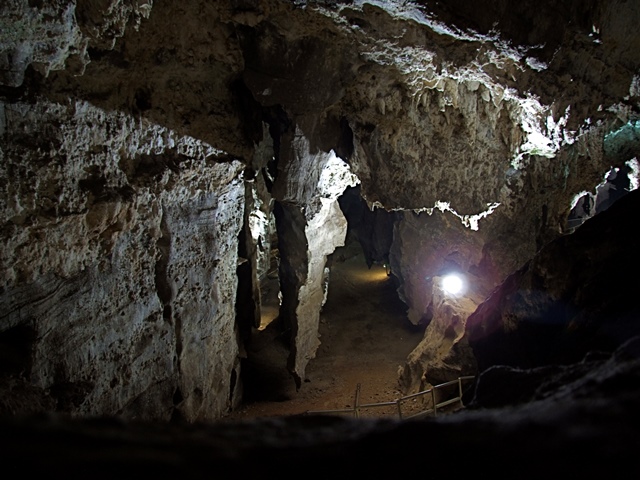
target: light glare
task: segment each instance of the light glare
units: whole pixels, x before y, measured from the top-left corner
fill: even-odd
[[[456,295],[461,293],[464,286],[462,278],[459,276],[454,274],[450,274],[445,276],[442,280],[442,287],[447,294]]]

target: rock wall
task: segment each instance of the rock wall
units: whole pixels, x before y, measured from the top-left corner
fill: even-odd
[[[27,353],[10,374],[19,374],[57,402],[57,409],[76,414],[121,413],[129,417],[168,418],[178,413],[188,419],[214,418],[227,410],[233,395],[231,377],[236,375],[238,347],[235,336],[236,237],[242,223],[244,192],[240,162],[216,162],[223,153],[198,140],[124,114],[103,111],[79,100],[58,104],[43,100],[33,104],[19,103],[3,104],[4,124],[2,156],[2,249],[1,329],[4,336],[22,328],[33,332],[25,338]]]
[[[391,256],[392,270],[400,280],[399,293],[409,307],[409,319],[416,324],[427,324],[424,340],[409,357],[401,373],[401,384],[406,391],[414,390],[425,384],[435,384],[448,379],[442,372],[442,364],[449,364],[451,372],[472,372],[471,364],[465,360],[470,354],[464,335],[458,335],[452,343],[438,333],[439,325],[450,324],[452,314],[449,309],[439,310],[432,279],[452,269],[465,274],[470,286],[468,298],[476,307],[496,287],[547,244],[560,236],[569,234],[572,230],[568,222],[572,201],[583,191],[595,191],[609,165],[621,164],[622,158],[629,158],[628,151],[617,158],[605,153],[607,125],[601,125],[580,136],[575,143],[562,149],[553,160],[533,156],[526,170],[513,173],[509,184],[510,192],[492,214],[478,220],[478,231],[473,231],[463,225],[464,218],[460,218],[447,209],[434,209],[432,214],[405,212],[395,227]],[[463,331],[467,318],[475,309],[468,306],[452,307],[460,325],[456,329]],[[452,350],[443,350],[436,346],[448,344]],[[454,363],[453,358],[463,358],[460,364]],[[634,141],[625,144],[633,149]]]
[[[588,220],[571,235],[561,237],[542,248],[534,258],[507,278],[467,320],[467,334],[469,343],[475,354],[480,371],[497,364],[522,368],[571,363],[580,360],[585,351],[597,350],[612,351],[636,333],[638,328],[637,306],[634,299],[635,283],[627,279],[625,272],[634,272],[638,267],[637,257],[632,254],[638,247],[638,238],[628,229],[628,222],[637,209],[640,192],[634,191],[621,198],[607,210]]]
[[[128,25],[137,29],[144,18],[148,18],[152,6],[153,0],[127,1],[115,0],[84,2],[78,4],[64,0],[46,1],[8,0],[3,3],[0,19],[0,29],[2,33],[0,44],[0,84],[12,87],[19,87],[23,82],[26,68],[32,66],[46,77],[50,72],[67,68],[80,75],[90,61],[88,48],[113,48],[117,38],[121,37]]]

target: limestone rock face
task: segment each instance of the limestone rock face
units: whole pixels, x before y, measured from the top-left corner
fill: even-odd
[[[441,285],[443,277],[435,276],[433,280],[433,292],[429,308],[431,317],[423,338],[419,345],[410,353],[405,364],[399,372],[399,383],[404,392],[421,391],[446,382],[454,380],[461,376],[475,374],[477,370],[477,365],[470,349],[466,344],[465,329],[467,319],[476,309],[481,297],[469,290],[459,295],[452,295],[443,290]]]
[[[483,239],[482,232],[474,236],[465,233],[466,228],[450,211],[439,215],[417,214],[405,212],[396,224],[390,258],[392,271],[399,279],[401,297],[409,305],[408,319],[416,325],[426,325],[424,338],[409,356],[404,367],[400,370],[400,385],[406,392],[419,390],[451,380],[462,374],[474,373],[474,361],[461,357],[471,357],[470,351],[455,355],[453,347],[463,340],[467,318],[491,289],[497,279],[493,268],[483,255]],[[442,289],[442,279],[448,274],[459,274],[464,280],[464,291],[458,296],[449,295]]]
[[[291,332],[291,353],[287,364],[299,388],[305,377],[305,368],[309,360],[315,357],[319,342],[318,331],[320,312],[326,298],[326,278],[325,268],[327,257],[339,246],[344,245],[347,229],[347,222],[336,200],[347,187],[354,186],[359,182],[344,162],[336,157],[333,151],[328,153],[311,151],[309,141],[297,126],[295,133],[288,144],[283,145],[280,169],[274,188],[274,194],[279,204],[275,212],[280,239],[282,305],[281,315]]]
[[[23,375],[34,385],[50,393],[60,410],[76,414],[116,413],[151,418],[170,418],[175,408],[187,419],[212,418],[227,410],[232,377],[237,361],[234,302],[237,249],[235,238],[242,222],[244,192],[240,162],[217,163],[215,159],[223,153],[200,141],[123,114],[105,112],[81,101],[60,104],[43,101],[36,104],[16,103],[4,105],[5,127],[2,155],[2,247],[0,259],[3,280],[0,298],[2,334],[10,338],[12,331],[28,329],[32,334],[22,336],[28,354],[12,373]]]
[[[16,0],[8,0],[3,4],[0,19],[0,29],[3,33],[0,39],[0,84],[18,88],[23,82],[25,71],[30,65],[46,76],[52,71],[70,68],[76,73],[82,73],[89,62],[88,48],[95,47],[107,49],[113,48],[117,38],[122,36],[127,26],[137,29],[142,19],[148,18],[154,0],[140,0],[130,1],[116,0],[98,1],[70,2],[66,0],[40,1]]]

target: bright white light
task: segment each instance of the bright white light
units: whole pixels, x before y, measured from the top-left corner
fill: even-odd
[[[458,275],[454,274],[450,274],[443,277],[442,282],[442,287],[445,292],[451,295],[457,295],[462,293],[464,287],[464,283],[462,278]]]
[[[630,191],[638,189],[640,185],[640,163],[637,158],[633,158],[633,159],[626,162],[626,165],[630,168],[631,172],[628,175],[630,182]]]
[[[474,215],[462,215],[451,208],[450,204],[451,203],[437,200],[432,208],[414,209],[415,213],[425,212],[431,216],[436,208],[442,212],[448,211],[461,220],[463,225],[471,230],[476,231],[479,229],[479,220],[493,213],[494,210],[502,204],[496,202],[491,204],[487,202],[487,210]]]

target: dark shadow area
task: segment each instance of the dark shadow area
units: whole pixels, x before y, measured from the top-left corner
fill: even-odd
[[[29,378],[32,366],[32,354],[33,344],[35,340],[35,332],[32,327],[22,324],[6,330],[0,333],[0,377],[9,376],[17,376]]]
[[[293,379],[285,367],[289,353],[288,343],[281,329],[280,322],[276,318],[262,330],[253,329],[251,341],[247,346],[247,358],[242,360],[243,396],[243,405],[249,405],[259,402],[283,402],[291,399],[295,394],[295,385]]]
[[[359,242],[362,248],[366,263],[370,268],[374,263],[385,265],[389,265],[389,253],[393,239],[393,226],[396,219],[396,214],[382,209],[371,210],[361,195],[360,185],[346,189],[344,193],[339,199],[339,204],[348,222],[347,239]]]

